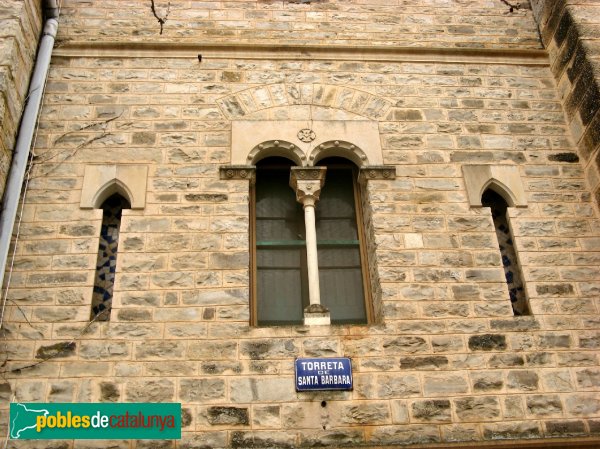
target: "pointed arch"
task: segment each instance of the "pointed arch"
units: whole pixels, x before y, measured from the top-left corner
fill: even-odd
[[[95,209],[102,209],[105,202],[111,197],[116,194],[122,197],[130,204],[132,203],[133,194],[126,184],[122,180],[115,178],[108,180],[102,187],[101,185],[93,199],[93,204]]]
[[[117,193],[127,199],[132,209],[143,209],[145,204],[148,166],[142,165],[114,165],[89,165],[85,167],[84,177],[80,203],[80,207],[85,209],[100,208],[106,199],[112,195]]]
[[[490,190],[494,192],[500,196],[506,202],[507,206],[511,207],[515,207],[517,200],[511,189],[504,184],[499,180],[492,177],[488,182],[484,184],[482,188],[480,194],[481,199],[486,192],[486,191]]]
[[[468,195],[470,206],[482,207],[481,199],[484,192],[489,188],[495,191],[503,197],[509,206],[514,207],[527,207],[526,195],[520,175],[518,167],[513,165],[500,166],[500,165],[467,165],[462,167],[465,181],[465,187]]]

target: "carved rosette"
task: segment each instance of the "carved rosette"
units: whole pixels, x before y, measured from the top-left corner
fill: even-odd
[[[298,139],[303,142],[308,143],[313,142],[316,138],[316,134],[313,130],[308,128],[305,128],[300,130],[297,134]]]
[[[326,167],[292,167],[290,177],[290,185],[296,193],[296,200],[305,206],[311,205],[314,206],[319,198],[321,190],[325,180]]]

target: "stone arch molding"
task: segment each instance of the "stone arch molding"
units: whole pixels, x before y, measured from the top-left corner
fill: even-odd
[[[379,120],[385,117],[393,106],[392,102],[380,96],[346,86],[322,84],[288,84],[283,83],[253,87],[228,95],[217,100],[218,105],[226,117],[232,120],[242,120],[254,113],[261,110],[285,106],[302,105],[310,105],[343,110],[373,120]]]
[[[462,167],[465,181],[465,185],[470,205],[474,207],[482,207],[481,201],[482,195],[489,187],[503,197],[510,207],[527,207],[526,195],[523,186],[518,167],[517,166],[485,165],[467,165]]]
[[[358,120],[354,121],[232,121],[232,164],[238,166],[253,166],[260,160],[270,156],[283,156],[292,160],[299,166],[312,166],[325,157],[334,156],[344,157],[352,161],[360,168],[379,166],[383,165],[383,159],[377,122]]]
[[[85,168],[80,207],[85,209],[100,208],[106,199],[115,193],[118,193],[128,200],[132,209],[143,209],[145,204],[148,166],[142,165],[88,165]]]

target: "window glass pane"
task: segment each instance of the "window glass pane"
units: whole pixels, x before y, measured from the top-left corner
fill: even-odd
[[[321,297],[321,303],[330,310],[332,323],[367,323],[363,284],[354,195],[353,172],[351,168],[341,168],[332,164],[328,166],[325,183],[316,210],[319,270]]]
[[[256,241],[291,240],[303,240],[304,231],[302,206],[296,200],[294,191],[289,185],[289,168],[271,169],[257,170],[256,195]]]
[[[267,248],[261,248],[257,249],[257,268],[293,268],[300,269],[304,248],[302,247],[295,249],[292,248],[271,247]]]
[[[268,159],[258,163],[255,190],[255,197],[256,283],[256,291],[257,325],[300,324],[303,320],[303,308],[308,302],[308,296],[306,280],[304,233],[304,216],[302,206],[296,200],[294,190],[289,186],[290,162],[279,159]]]
[[[319,272],[321,295],[321,301],[323,305],[330,309],[332,323],[339,323],[348,322],[355,323],[366,323],[366,314],[363,293],[362,276],[360,267],[352,268],[320,268]]]
[[[351,240],[357,240],[357,233],[354,200],[354,192],[352,176],[352,170],[348,169],[337,169],[329,167],[327,171],[325,183],[322,189],[319,201],[316,208],[317,232],[318,240],[338,240],[342,239]]]
[[[350,219],[345,219],[342,218],[338,219],[320,219],[317,223],[317,234],[319,240],[351,240],[353,241],[357,240],[356,220],[354,218]]]
[[[318,258],[319,268],[341,268],[345,267],[352,268],[361,268],[360,254],[358,244],[347,247],[334,247],[318,246]]]
[[[294,323],[301,323],[303,318],[303,304],[301,294],[301,274],[300,269],[257,268],[258,321],[258,325]]]

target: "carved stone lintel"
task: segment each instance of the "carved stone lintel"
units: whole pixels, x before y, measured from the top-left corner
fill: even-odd
[[[249,180],[251,184],[254,184],[256,176],[256,167],[249,165],[232,165],[228,166],[221,166],[219,169],[220,175],[220,179],[227,180]]]
[[[290,177],[290,185],[296,193],[296,199],[305,206],[310,205],[314,205],[318,201],[323,184],[325,180],[326,167],[292,167]]]
[[[396,178],[396,170],[394,166],[366,166],[368,167],[361,168],[359,174],[359,182],[365,182],[369,180],[392,180]]]

